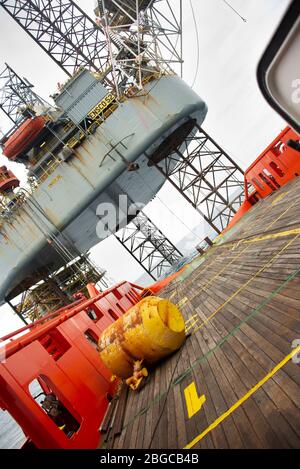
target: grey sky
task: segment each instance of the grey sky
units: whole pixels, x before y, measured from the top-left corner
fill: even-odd
[[[194,88],[208,105],[208,114],[203,127],[244,169],[269,144],[285,124],[265,102],[256,84],[256,66],[265,47],[289,2],[288,0],[231,0],[231,4],[247,19],[246,24],[240,19],[220,0],[193,0],[200,42],[200,65]],[[6,61],[21,75],[29,79],[35,85],[35,90],[46,99],[56,88],[57,82],[63,82],[66,78],[64,73],[9,17],[1,8],[0,13],[0,69]],[[201,217],[167,182],[160,192],[159,197],[163,203],[157,198],[147,206],[146,212],[167,236],[175,243],[201,223]],[[108,270],[109,275],[117,281],[125,279],[134,281],[141,276],[144,272],[114,238],[104,241],[92,250],[94,262]],[[196,45],[195,32],[189,0],[184,0],[184,78],[190,85],[193,81],[196,64]],[[11,314],[8,307],[4,306],[0,311],[0,336],[20,325],[19,320]],[[24,178],[24,172],[20,165],[13,163],[7,164],[6,158],[0,155],[0,165],[6,164],[20,177]],[[76,2],[92,16],[93,0],[79,0]],[[8,122],[1,114],[0,127],[5,128]],[[195,244],[200,240],[195,237]]]

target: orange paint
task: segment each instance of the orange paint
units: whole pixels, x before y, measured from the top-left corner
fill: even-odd
[[[35,139],[41,132],[45,125],[45,121],[44,117],[40,116],[30,119],[30,118],[25,121],[11,136],[4,144],[3,154],[8,158],[13,160],[31,145]]]
[[[286,184],[291,180],[300,175],[300,153],[287,145],[288,140],[299,140],[299,135],[289,127],[286,127],[275,139],[258,157],[248,168],[245,172],[244,176],[245,186],[245,200],[238,211],[224,231],[229,229],[254,205],[261,199],[266,197]]]

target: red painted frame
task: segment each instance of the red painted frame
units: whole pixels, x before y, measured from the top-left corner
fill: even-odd
[[[21,427],[30,442],[37,448],[97,448],[101,443],[101,435],[98,431],[109,403],[108,397],[114,393],[118,382],[111,382],[111,374],[100,360],[98,352],[85,336],[85,331],[91,331],[97,338],[105,328],[141,299],[142,288],[128,282],[123,282],[100,294],[94,286],[89,286],[90,299],[84,298],[45,317],[41,320],[4,337],[0,340],[12,340],[0,350],[2,358],[0,365],[0,404],[3,409],[7,410]],[[40,376],[49,384],[52,390],[67,409],[81,423],[78,430],[70,439],[65,435],[32,397],[28,388],[29,384]],[[92,309],[98,318],[94,320],[87,313]],[[27,330],[28,333],[17,338],[18,334]]]
[[[283,186],[291,180],[300,175],[300,153],[287,145],[287,140],[299,140],[299,136],[291,127],[286,127],[246,170],[244,176],[245,200],[225,230],[226,231],[232,227],[247,211],[261,199],[266,197]],[[250,193],[248,186],[252,187]]]

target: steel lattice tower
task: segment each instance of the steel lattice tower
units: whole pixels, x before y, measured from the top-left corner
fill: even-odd
[[[45,102],[32,91],[33,86],[26,79],[22,78],[6,63],[5,67],[0,74],[0,108],[14,124],[19,124],[24,118],[21,112],[22,108],[27,107],[34,107],[35,104],[45,105]]]
[[[158,279],[162,275],[165,270],[177,264],[182,256],[181,252],[174,245],[149,218],[144,212],[140,211],[133,221],[115,235],[116,238],[135,259],[154,280]]]
[[[156,155],[149,161],[149,165],[156,161],[155,166],[180,193],[200,214],[205,220],[218,234],[226,228],[242,203],[244,196],[244,172],[228,154],[201,128],[192,122],[187,122],[187,127],[194,127],[192,132],[180,147],[174,146],[171,138],[169,144],[157,149]]]

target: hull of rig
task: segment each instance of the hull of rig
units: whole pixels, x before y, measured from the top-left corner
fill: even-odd
[[[0,305],[7,301],[27,325],[0,338],[0,408],[9,412],[24,432],[19,446],[26,449],[137,449],[300,448],[300,255],[300,159],[299,122],[286,127],[244,172],[201,127],[207,112],[207,105],[173,70],[173,65],[182,70],[182,1],[174,2],[179,10],[173,9],[168,0],[101,0],[96,3],[94,22],[72,1],[53,0],[44,8],[43,2],[0,0],[0,5],[69,76],[53,96],[51,105],[34,93],[32,85],[6,65],[0,76],[0,107],[14,125],[0,140],[8,165],[0,167]],[[217,237],[212,240],[207,235],[197,247],[198,255],[182,265],[181,254],[137,204],[148,204],[167,179],[197,211]],[[157,282],[144,288],[126,280],[111,287],[104,271],[89,259],[89,249],[110,234],[116,234],[119,241]],[[282,42],[299,36],[300,3],[293,1],[281,25],[289,24],[292,30],[280,35]],[[10,160],[24,165],[29,173],[25,188],[9,168]],[[271,54],[268,48],[261,60],[258,73],[264,88],[268,78],[286,75],[268,73],[263,61]],[[109,204],[119,214],[111,225],[104,216]],[[165,267],[173,266],[173,274],[159,279]]]
[[[17,191],[11,186],[1,192],[0,250],[3,259],[0,269],[0,302],[9,301],[41,281],[45,281],[60,268],[64,268],[100,241],[125,226],[155,195],[167,178],[155,166],[173,151],[188,147],[187,139],[195,134],[205,117],[207,110],[206,104],[172,71],[171,64],[182,64],[182,58],[178,51],[181,35],[181,1],[177,20],[166,1],[168,10],[167,19],[156,7],[156,2],[129,2],[126,11],[113,2],[96,3],[96,23],[72,1],[63,2],[56,0],[44,10],[39,2],[12,2],[3,0],[1,6],[43,49],[70,76],[65,84],[59,84],[51,105],[36,94],[28,80],[21,78],[7,63],[1,74],[1,108],[14,124],[1,140],[3,154],[10,160],[25,165],[28,171],[28,183]],[[115,220],[106,222],[105,211],[109,205],[116,213]],[[162,258],[169,266],[177,257],[163,253]],[[129,205],[138,204],[137,209],[128,214]],[[160,48],[170,57],[162,59]],[[176,166],[176,161],[169,163],[170,170]],[[66,27],[70,35],[65,34]]]
[[[166,179],[151,164],[151,158],[154,153],[159,162],[160,155],[155,151],[168,139],[176,149],[194,129],[196,123],[201,124],[206,114],[206,105],[180,78],[173,76],[163,76],[158,80],[154,78],[144,86],[143,95],[123,99],[121,103],[110,104],[106,119],[98,127],[93,118],[92,131],[87,128],[87,135],[73,126],[66,139],[64,127],[68,127],[68,123],[64,123],[61,132],[59,125],[54,128],[59,137],[46,135],[41,133],[33,147],[17,159],[29,159],[32,151],[38,163],[30,163],[33,189],[32,193],[21,189],[13,198],[8,198],[8,202],[2,213],[0,246],[2,259],[0,271],[0,295],[2,302],[12,291],[14,296],[20,284],[28,279],[38,281],[38,272],[57,269],[64,262],[58,252],[55,256],[53,246],[47,241],[55,236],[62,244],[65,238],[70,239],[78,252],[85,252],[101,240],[101,221],[97,211],[98,206],[111,203],[119,211],[119,197],[126,193],[129,199],[142,204],[147,204],[161,187]],[[84,101],[88,100],[87,110],[78,118],[82,121],[86,111],[91,115],[101,99],[99,91],[90,98],[86,98],[87,90],[79,85]],[[99,82],[84,71],[76,80],[91,78],[92,84],[99,88],[104,96],[112,97]],[[117,223],[124,223],[127,207],[126,201]],[[110,227],[107,236],[117,230],[116,225]],[[67,96],[68,87],[56,99]],[[130,164],[138,165],[138,169],[131,170]]]

